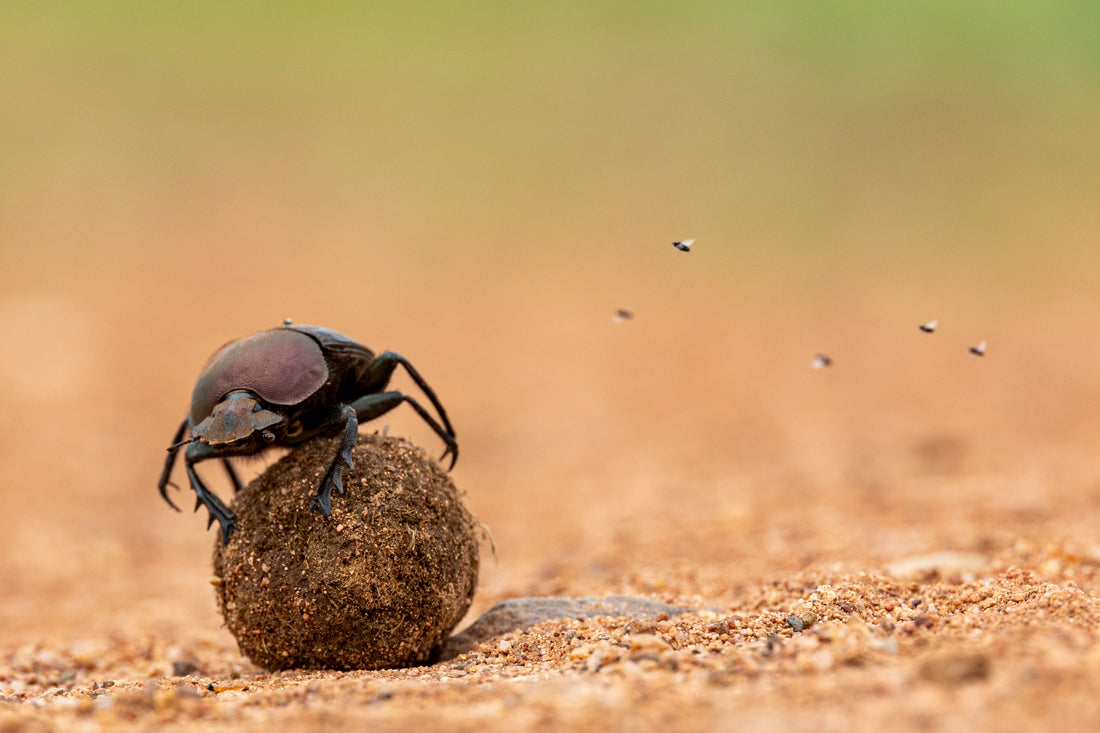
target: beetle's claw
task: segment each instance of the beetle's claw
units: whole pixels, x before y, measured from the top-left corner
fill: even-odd
[[[207,530],[213,525],[215,521],[219,521],[223,543],[228,544],[233,533],[238,527],[234,517],[231,513],[225,516],[215,513],[211,511],[208,517]]]
[[[329,516],[331,512],[331,497],[334,489],[342,495],[345,491],[342,480],[345,470],[353,470],[352,451],[357,441],[357,423],[353,409],[345,406],[344,415],[350,415],[346,424],[344,440],[336,457],[323,478],[310,504],[310,510],[320,508],[323,515]]]
[[[223,512],[207,506],[209,512],[207,523],[207,531],[217,521],[220,525],[221,534],[224,543],[228,543],[232,534],[238,527],[233,514],[227,510]],[[196,510],[205,503],[197,499]]]
[[[330,497],[333,489],[340,494],[344,494],[344,488],[342,484],[342,477],[341,472],[337,469],[333,474],[327,483],[328,485],[327,491],[323,492]]]
[[[310,504],[310,510],[320,507],[324,516],[329,516],[331,512],[331,498],[334,488],[337,493],[343,494],[345,490],[342,481],[343,470],[340,465],[341,460],[347,465],[348,469],[352,468],[350,457],[342,454],[323,480],[317,494],[313,498]]]
[[[313,497],[310,504],[310,509],[313,510],[319,508],[324,516],[329,516],[331,512],[331,492],[323,492]]]
[[[223,543],[228,545],[233,532],[238,528],[234,518],[229,518],[229,519],[221,522],[221,527]]]
[[[223,540],[227,544],[233,532],[237,527],[235,516],[231,510],[223,504],[217,496],[206,490],[189,466],[189,469],[196,495],[195,511],[198,511],[199,507],[204,506],[208,509],[207,530],[211,527],[215,521],[219,521]]]
[[[164,480],[163,484],[159,487],[160,494],[165,501],[171,507],[178,512],[182,511],[172,500],[169,496],[167,491],[167,487],[172,487],[178,491],[180,488],[177,484],[169,480]]]
[[[439,460],[444,461],[449,454],[451,458],[450,464],[448,468],[448,471],[452,470],[457,461],[458,449],[457,443],[450,441],[441,456]]]
[[[177,512],[181,512],[181,510],[169,496],[166,490],[166,486],[170,486],[178,491],[181,488],[173,482],[169,481],[161,491],[161,495],[166,502]]]

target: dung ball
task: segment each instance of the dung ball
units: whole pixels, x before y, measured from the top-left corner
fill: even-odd
[[[339,448],[339,439],[313,439],[278,461],[237,495],[232,505],[239,525],[227,545],[218,538],[213,555],[218,606],[242,653],[258,666],[271,670],[294,668],[372,669],[428,663],[472,603],[479,567],[476,524],[449,475],[417,446],[400,438],[363,435],[352,453],[354,470],[344,472],[344,494],[333,493],[330,517],[309,506],[315,492]]]

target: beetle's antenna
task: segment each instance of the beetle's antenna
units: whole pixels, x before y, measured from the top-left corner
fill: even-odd
[[[194,436],[192,437],[181,441],[169,446],[167,449],[168,452],[173,453],[179,449],[182,446],[193,442],[198,438]]]

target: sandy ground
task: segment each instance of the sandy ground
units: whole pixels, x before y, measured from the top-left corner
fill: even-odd
[[[1099,78],[1094,3],[997,5],[925,3],[876,14],[870,4],[465,4],[283,3],[227,12],[221,3],[0,4],[0,331],[0,731],[195,730],[794,730],[866,732],[1100,729],[1100,418]],[[434,667],[369,672],[265,671],[247,662],[218,614],[205,515],[170,511],[155,485],[201,364],[225,341],[280,324],[284,317],[330,327],[409,358],[440,395],[455,426],[462,454],[451,476],[496,543],[482,545],[479,585],[463,627],[505,598],[631,596],[697,610],[654,619],[569,618],[509,632]],[[361,429],[405,437],[438,456],[441,441],[404,407]],[[214,466],[199,469],[225,498],[226,477]],[[268,455],[240,467],[253,476],[276,459]],[[831,369],[810,369],[818,351],[835,359]],[[698,240],[689,254],[670,247],[684,236]],[[612,323],[622,306],[636,318]],[[986,339],[984,358],[966,351]]]
[[[1063,297],[1039,308],[956,297],[935,313],[910,294],[879,309],[864,300],[780,303],[755,293],[748,301],[709,281],[645,296],[553,279],[479,289],[474,268],[393,304],[410,283],[392,283],[366,297],[389,306],[350,314],[320,296],[309,313],[268,313],[256,283],[239,295],[248,306],[224,320],[186,318],[175,304],[156,305],[161,284],[152,279],[95,299],[86,294],[8,297],[0,314],[5,353],[0,368],[0,493],[7,521],[0,542],[0,730],[307,729],[714,730],[1018,730],[1100,726],[1100,589],[1098,355],[1086,336],[1096,331],[1087,305]],[[481,581],[467,624],[499,600],[523,596],[634,595],[700,609],[669,618],[561,620],[505,634],[454,660],[429,667],[371,672],[263,671],[243,659],[217,613],[210,581],[213,532],[204,532],[204,516],[173,513],[155,494],[164,448],[186,408],[191,382],[207,355],[228,338],[273,325],[286,314],[328,325],[410,357],[437,390],[455,422],[462,453],[453,475],[473,512],[493,529],[498,559],[483,545]],[[434,451],[442,447],[414,415],[401,412],[379,421]],[[613,325],[610,315],[622,304],[636,308],[636,319]],[[920,334],[917,324],[935,316],[942,322],[935,335]],[[818,350],[836,359],[830,369],[809,368]],[[983,359],[965,350],[984,337],[991,346]],[[225,496],[223,475],[206,473]],[[245,464],[253,475],[271,460]],[[610,271],[585,276],[594,285]]]

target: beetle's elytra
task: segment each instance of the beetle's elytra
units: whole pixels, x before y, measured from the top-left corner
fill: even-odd
[[[343,435],[341,446],[316,491],[311,505],[329,515],[333,490],[343,493],[342,479],[344,471],[351,468],[351,452],[357,442],[358,424],[378,417],[407,402],[443,440],[453,468],[458,452],[454,429],[433,390],[405,358],[389,350],[375,357],[371,350],[347,337],[324,327],[289,324],[228,343],[211,357],[202,370],[193,391],[190,414],[178,427],[158,485],[162,498],[178,509],[166,492],[179,447],[187,445],[183,458],[189,481],[196,494],[196,510],[205,504],[209,512],[208,527],[217,519],[227,543],[237,526],[233,513],[203,483],[195,471],[195,463],[219,457],[238,492],[242,483],[227,458],[255,454],[270,446],[292,446],[319,435]],[[386,388],[397,365],[403,366],[437,411],[438,421],[412,397]]]

